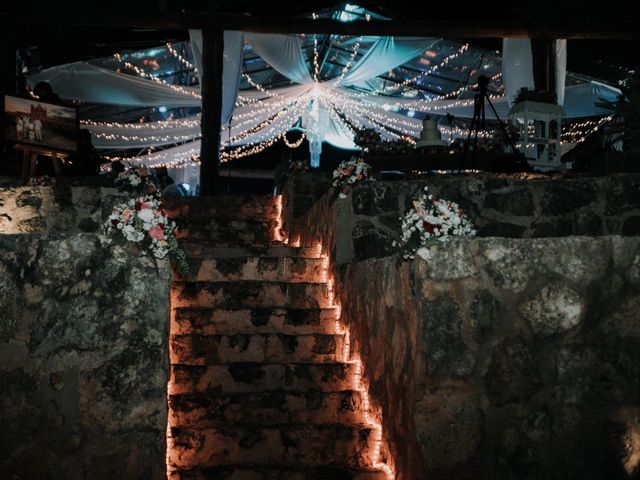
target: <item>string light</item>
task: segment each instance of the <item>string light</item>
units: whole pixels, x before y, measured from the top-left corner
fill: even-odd
[[[188,69],[192,69],[195,73],[199,73],[197,67],[181,55],[173,46],[170,42],[166,42],[166,46],[168,50],[174,57],[180,61],[180,63]]]
[[[189,90],[177,85],[168,82],[152,74],[150,74],[141,68],[128,62],[123,60],[121,54],[117,53],[112,56],[125,68],[133,71],[137,74],[142,77],[169,88],[179,93],[187,95],[200,99],[202,98],[200,94],[193,90]]]
[[[441,68],[447,66],[450,61],[453,60],[466,52],[469,48],[469,44],[465,43],[460,47],[456,53],[451,54],[443,59],[441,63],[432,67],[428,70],[421,73],[411,78],[405,79],[403,82],[386,86],[379,92],[381,93],[388,91],[394,91],[407,86],[415,82],[419,79],[430,75],[434,73]]]
[[[286,146],[291,149],[295,149],[299,147],[304,141],[306,138],[306,134],[303,132],[300,139],[298,141],[291,143],[288,140],[286,136],[286,131],[282,138]]]
[[[356,57],[360,47],[360,43],[362,40],[362,36],[360,36],[354,45],[350,57],[348,61],[345,65],[340,75],[335,82],[335,86],[338,86],[340,84],[351,67]]]

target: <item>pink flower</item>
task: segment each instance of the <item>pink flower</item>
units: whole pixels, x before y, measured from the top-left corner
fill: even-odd
[[[150,237],[156,240],[162,240],[164,237],[164,232],[162,228],[158,225],[156,223],[149,231],[149,233]]]

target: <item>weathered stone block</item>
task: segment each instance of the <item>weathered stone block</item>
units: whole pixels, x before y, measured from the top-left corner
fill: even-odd
[[[421,339],[424,344],[427,358],[429,373],[436,376],[454,376],[469,375],[474,365],[473,356],[465,342],[462,333],[462,316],[459,305],[450,297],[444,295],[432,301],[422,301],[422,324]]]
[[[484,207],[492,209],[499,212],[518,216],[529,217],[533,216],[534,210],[532,195],[528,189],[518,189],[513,191],[502,193],[493,193],[487,194],[484,198]]]
[[[586,310],[585,302],[581,295],[571,288],[558,282],[554,282],[542,287],[532,298],[521,306],[521,312],[530,323],[535,334],[542,336],[548,336],[567,331],[575,327],[581,322]]]

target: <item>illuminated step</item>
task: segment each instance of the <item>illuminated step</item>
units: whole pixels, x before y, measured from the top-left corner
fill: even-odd
[[[173,472],[169,475],[169,480],[390,480],[382,471],[353,470],[336,467],[321,467],[305,469],[294,468],[282,469],[262,467],[252,467],[243,466],[181,470]]]
[[[314,283],[263,282],[257,281],[217,282],[182,282],[178,281],[172,283],[171,294],[171,303],[173,308],[188,307],[224,308],[235,307],[239,308],[268,307],[309,308],[327,308],[333,306],[327,285]]]
[[[206,365],[225,364],[237,362],[260,362],[305,363],[309,362],[328,363],[344,360],[344,335],[329,335],[319,334],[297,335],[273,334],[236,334],[232,335],[171,335],[170,340],[170,359],[172,364],[195,365]]]
[[[263,245],[253,245],[235,246],[229,245],[223,246],[217,245],[213,245],[208,242],[196,241],[192,241],[186,239],[179,242],[190,258],[222,258],[266,256],[267,257],[292,257],[317,258],[321,255],[317,247],[295,247],[283,244],[279,242],[273,241]]]
[[[276,222],[243,221],[227,220],[200,220],[190,218],[187,220],[177,222],[178,231],[176,236],[180,239],[184,239],[208,241],[214,241],[222,244],[233,245],[258,245],[267,244],[274,239]]]
[[[257,257],[210,258],[202,259],[197,263],[196,272],[197,270],[196,280],[213,282],[250,280],[257,281],[302,282],[325,282],[326,259],[321,258],[273,257]]]
[[[168,393],[172,395],[195,393],[236,393],[278,391],[295,391],[318,390],[326,392],[332,392],[348,390],[355,388],[360,367],[354,363],[333,363],[315,364],[311,363],[281,364],[247,363],[236,363],[227,365],[199,366],[171,365],[171,379]]]
[[[336,317],[340,314],[337,309],[256,308],[235,310],[204,308],[178,308],[172,310],[171,332],[176,335],[199,334],[203,335],[249,333],[277,333],[290,334],[323,333],[330,334],[336,332]]]
[[[235,425],[201,430],[173,427],[170,431],[173,446],[167,453],[169,464],[178,467],[198,467],[245,464],[252,465],[276,465],[280,467],[293,466],[326,466],[333,465],[353,468],[372,467],[379,436],[377,430],[364,426],[329,424],[310,425],[288,424],[279,426],[265,427],[248,426],[244,427]]]
[[[288,392],[282,391],[221,395],[206,395],[200,394],[171,396],[169,400],[169,425],[198,429],[213,427],[222,423],[266,426],[275,424],[294,423],[333,423],[356,424],[361,423],[366,413],[366,400],[361,392],[349,390],[337,392],[308,391],[304,392]]]

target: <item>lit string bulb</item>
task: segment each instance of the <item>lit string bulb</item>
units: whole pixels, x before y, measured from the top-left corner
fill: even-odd
[[[339,77],[335,81],[334,85],[337,86],[340,84],[351,67],[356,57],[360,47],[360,43],[362,40],[362,36],[360,36],[354,45],[348,61],[343,68],[341,73]]]
[[[125,68],[134,71],[137,75],[169,88],[179,93],[191,96],[200,99],[202,98],[200,94],[193,90],[189,90],[177,85],[172,84],[152,74],[148,73],[143,69],[123,60],[121,54],[117,53],[112,56]]]
[[[430,75],[434,73],[441,68],[447,66],[450,61],[458,57],[466,52],[469,48],[469,44],[465,43],[460,47],[456,53],[451,54],[444,58],[442,62],[432,67],[428,70],[417,75],[411,78],[405,79],[403,82],[386,86],[379,92],[382,93],[389,91],[394,91],[407,86],[415,82],[419,79]]]
[[[167,41],[166,46],[168,50],[174,57],[180,61],[180,63],[188,69],[192,69],[195,73],[199,73],[197,67],[185,58],[173,47],[172,43],[168,42]]]

